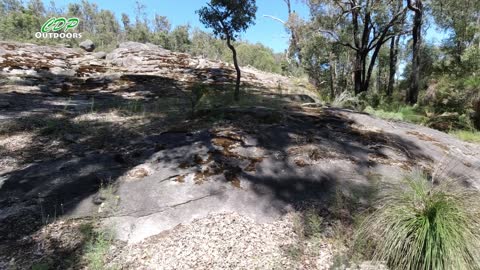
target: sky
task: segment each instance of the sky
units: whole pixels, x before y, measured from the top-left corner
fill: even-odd
[[[281,23],[270,18],[264,17],[264,15],[271,15],[285,20],[288,16],[286,5],[282,0],[257,0],[258,7],[255,24],[247,29],[245,33],[241,34],[241,38],[250,42],[255,43],[259,42],[272,49],[276,52],[283,52],[288,46],[289,37]],[[152,20],[155,13],[167,17],[172,25],[172,28],[178,25],[190,24],[192,28],[197,27],[207,31],[199,21],[198,16],[195,12],[210,1],[196,0],[143,0],[142,3],[146,6],[147,16]],[[95,0],[100,9],[108,9],[114,12],[118,19],[122,13],[128,14],[132,20],[135,16],[135,0]],[[292,3],[292,9],[296,11],[300,16],[308,18],[308,10],[305,5],[301,5],[299,1],[294,0]],[[65,7],[70,3],[79,3],[82,1],[68,0],[56,0],[55,3],[57,7]]]
[[[246,30],[246,32],[241,34],[241,38],[252,43],[261,43],[266,46],[272,48],[275,53],[284,52],[288,47],[289,37],[281,23],[270,18],[264,17],[264,15],[269,15],[274,16],[283,20],[287,19],[287,9],[283,0],[257,0],[258,7],[255,24]],[[212,32],[204,27],[199,21],[198,15],[194,12],[210,1],[204,0],[140,0],[146,7],[147,15],[149,19],[153,19],[156,13],[167,17],[173,27],[188,24],[193,28],[197,27],[203,30]],[[95,0],[100,9],[107,9],[113,11],[119,20],[122,13],[128,14],[132,20],[135,18],[135,0]],[[434,26],[431,26],[427,29],[425,37],[427,41],[438,44],[446,35],[436,30]],[[298,0],[292,0],[292,9],[303,18],[307,19],[309,16],[308,8]],[[56,0],[55,3],[57,7],[67,7],[68,3],[80,3],[82,0]]]

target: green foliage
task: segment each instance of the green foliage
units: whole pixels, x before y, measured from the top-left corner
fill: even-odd
[[[480,223],[478,191],[465,188],[460,183],[447,179],[438,184],[432,184],[424,174],[414,173],[407,176],[401,183],[385,187],[385,194],[379,201],[374,212],[366,218],[360,228],[357,238],[361,243],[373,243],[373,258],[378,261],[385,262],[392,269],[480,269]]]
[[[190,53],[196,56],[200,56],[214,60],[226,60],[231,61],[231,53],[225,46],[224,42],[220,40],[215,38],[212,34],[202,31],[197,28],[192,31],[191,36],[191,40],[192,44],[190,48]]]
[[[475,84],[477,88],[478,89],[480,85],[480,78],[478,77],[478,72],[480,71],[480,46],[472,46],[467,48],[466,48],[461,56],[462,66],[468,71],[477,75],[475,78],[476,80]]]
[[[237,46],[237,51],[239,59],[240,65],[245,66],[249,65],[264,71],[270,72],[281,73],[281,68],[276,59],[274,54],[272,50],[259,43],[255,44],[251,44],[243,42]]]
[[[197,11],[201,22],[208,28],[214,29],[213,30],[214,35],[224,40],[236,40],[239,33],[244,31],[252,24],[254,24],[255,16],[257,8],[255,0],[212,0],[207,5],[207,7],[203,7]]]
[[[236,85],[234,93],[235,101],[239,101],[241,75],[241,71],[239,67],[237,52],[231,42],[237,40],[239,33],[245,31],[250,25],[254,24],[257,8],[255,0],[211,0],[206,7],[203,7],[196,12],[199,16],[201,23],[208,28],[213,29],[213,34],[221,39],[226,41],[228,47],[232,52],[233,61],[236,71]]]
[[[98,270],[104,270],[106,264],[105,257],[111,246],[113,241],[113,235],[111,232],[103,231],[95,231],[91,224],[87,224],[80,227],[81,232],[83,233],[86,239],[86,242],[83,255],[86,260],[88,265],[87,269]]]
[[[358,97],[355,97],[352,92],[346,91],[345,91],[340,94],[341,95],[336,96],[332,102],[332,106],[336,107],[340,107],[344,108],[349,107],[354,108],[358,105],[359,101]]]
[[[424,123],[427,119],[425,116],[421,115],[415,107],[406,105],[403,105],[399,107],[392,110],[376,109],[372,108],[371,106],[367,106],[363,111],[373,115],[374,115],[383,119],[392,120],[406,121],[414,123]]]
[[[24,7],[20,1],[12,1],[2,0],[0,3],[0,40],[16,40],[25,42],[34,39],[34,34],[39,31],[44,21],[42,16],[38,16],[37,11],[33,9],[35,6]],[[41,7],[39,7],[40,11],[44,5],[40,2]]]
[[[425,103],[432,107],[436,113],[451,112],[463,113],[468,111],[467,109],[472,107],[471,101],[475,99],[475,97],[480,91],[480,79],[476,76],[471,76],[459,77],[445,74],[438,77],[437,81],[432,83],[425,97]]]
[[[304,232],[305,236],[310,237],[314,237],[318,236],[323,232],[324,222],[323,217],[318,214],[314,208],[310,208],[305,211],[304,216],[303,223],[304,221]]]
[[[169,46],[165,48],[180,52],[185,52],[189,51],[189,48],[191,44],[191,42],[189,38],[189,27],[188,25],[185,25],[181,26],[177,26],[169,35]]]
[[[478,17],[478,10],[480,10],[480,2],[473,0],[445,0],[441,1],[431,1],[432,15],[437,25],[448,31],[449,36],[444,45],[451,56],[456,59],[457,63],[464,62],[461,58],[464,51],[477,46],[471,46],[480,38],[477,33],[479,32],[480,28]],[[468,64],[464,66],[468,69]]]

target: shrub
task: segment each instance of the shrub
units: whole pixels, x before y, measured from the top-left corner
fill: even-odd
[[[392,269],[480,269],[480,225],[478,192],[465,188],[461,188],[460,184],[453,185],[453,181],[446,181],[436,185],[428,181],[426,176],[416,173],[406,177],[401,185],[392,185],[388,187],[377,208],[362,224],[357,236],[357,244],[360,239],[365,243],[373,243],[373,260],[384,262]]]
[[[351,92],[348,91],[344,91],[339,95],[335,97],[335,98],[331,103],[331,105],[335,107],[348,108],[356,109],[359,105],[360,101],[358,97],[354,96]]]

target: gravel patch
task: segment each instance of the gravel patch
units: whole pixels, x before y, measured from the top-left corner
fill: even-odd
[[[196,220],[189,224],[178,226],[171,230],[149,238],[137,244],[111,248],[110,265],[123,269],[329,269],[332,264],[333,254],[331,247],[327,244],[316,245],[318,258],[295,257],[292,253],[292,248],[296,247],[300,239],[296,231],[295,214],[289,214],[277,222],[262,224],[257,223],[252,219],[232,213],[212,215],[202,219]]]

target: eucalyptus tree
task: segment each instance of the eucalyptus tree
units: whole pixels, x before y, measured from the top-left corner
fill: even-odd
[[[354,66],[353,77],[355,94],[367,91],[369,87],[373,69],[382,45],[399,33],[394,30],[394,26],[400,23],[406,9],[406,7],[393,14],[389,10],[391,6],[396,6],[399,0],[349,0],[345,1],[335,0],[309,0],[309,5],[311,13],[318,23],[319,27],[317,31],[330,37],[336,43],[353,50],[355,55],[353,64]]]
[[[284,25],[285,29],[290,35],[289,46],[286,52],[286,59],[289,63],[292,58],[298,66],[302,65],[302,58],[299,33],[299,30],[303,22],[298,15],[294,10],[292,10],[291,0],[283,0],[286,4],[288,15],[288,20],[283,20],[277,17],[270,15],[264,15],[264,17],[267,17],[277,21]]]
[[[457,63],[461,63],[461,56],[467,48],[477,45],[480,50],[480,1],[476,0],[443,0],[441,1],[431,1],[430,5],[432,10],[433,17],[437,26],[446,31],[450,34],[446,46],[452,48],[452,54]]]
[[[213,30],[214,35],[223,40],[226,40],[227,45],[232,52],[233,60],[237,75],[234,96],[235,101],[239,101],[239,91],[241,76],[241,72],[238,64],[236,48],[231,43],[238,38],[239,33],[244,31],[252,24],[254,24],[257,8],[255,0],[211,0],[206,7],[203,7],[197,11],[201,21],[206,27],[214,29]]]
[[[422,0],[407,0],[408,9],[414,12],[413,22],[412,37],[413,41],[412,50],[412,71],[410,79],[410,85],[406,97],[406,102],[410,104],[415,104],[418,98],[420,78],[421,53],[422,37],[422,28],[423,20],[424,8]]]
[[[390,41],[389,56],[389,73],[387,90],[386,92],[387,96],[392,96],[395,84],[395,76],[397,72],[398,58],[399,53],[400,49],[400,40],[404,31],[406,16],[406,12],[405,12],[398,23],[393,26],[393,31],[398,35],[391,37]],[[403,7],[403,1],[398,1],[396,6],[393,12],[395,14],[400,11]]]

